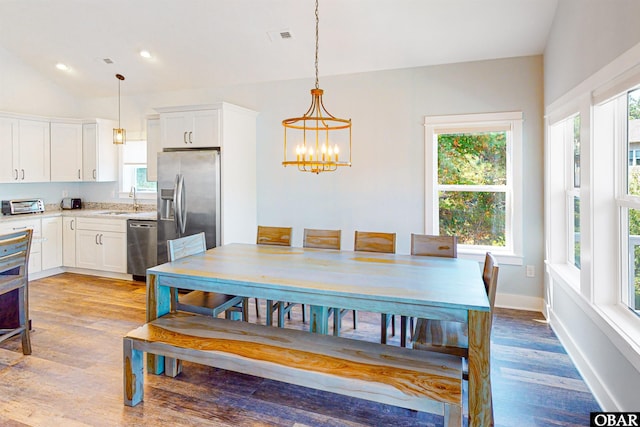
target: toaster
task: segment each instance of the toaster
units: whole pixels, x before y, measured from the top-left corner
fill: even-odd
[[[63,198],[60,205],[62,210],[63,209],[81,209],[81,199],[79,198]]]

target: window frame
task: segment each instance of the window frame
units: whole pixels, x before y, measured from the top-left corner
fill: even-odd
[[[482,261],[484,255],[488,249],[496,255],[500,263],[515,265],[523,265],[523,244],[522,173],[513,173],[518,168],[522,172],[523,112],[500,112],[498,113],[487,113],[440,116],[426,116],[424,121],[425,131],[425,233],[430,234],[438,234],[439,226],[439,191],[446,190],[452,186],[438,184],[438,157],[437,135],[443,133],[468,132],[507,131],[507,182],[505,186],[483,185],[472,185],[474,191],[482,191],[482,187],[491,192],[504,191],[506,195],[505,230],[507,246],[503,247],[464,245],[458,245],[458,256]],[[455,186],[457,190],[464,191],[464,186]]]
[[[124,188],[124,177],[125,175],[124,170],[126,165],[131,165],[138,166],[142,165],[147,166],[147,162],[133,163],[125,163],[124,152],[127,144],[136,143],[143,143],[148,150],[148,144],[146,140],[142,139],[128,140],[127,143],[118,147],[118,164],[119,168],[118,187],[118,197],[122,199],[131,199],[131,191]],[[157,197],[157,189],[153,191],[136,190],[136,198],[147,200],[155,200]],[[146,160],[146,155],[144,157]]]

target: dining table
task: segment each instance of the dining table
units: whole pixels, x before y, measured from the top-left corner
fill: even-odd
[[[468,369],[468,400],[469,426],[487,426],[492,424],[493,418],[490,371],[490,343],[491,311],[478,262],[460,258],[447,258],[409,255],[233,243],[210,249],[204,252],[147,269],[147,323],[175,310],[175,302],[171,295],[174,288],[223,293],[245,297],[304,304],[310,307],[309,331],[315,333],[328,334],[329,311],[331,307],[467,323],[469,336]],[[164,371],[163,357],[149,354],[147,358],[148,372],[159,374]],[[430,352],[422,352],[427,359]]]

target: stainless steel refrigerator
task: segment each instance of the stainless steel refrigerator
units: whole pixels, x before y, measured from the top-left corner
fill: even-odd
[[[158,154],[158,192],[157,207],[158,211],[157,244],[157,262],[161,264],[168,261],[167,248],[167,240],[204,232],[206,237],[206,245],[208,249],[220,245],[220,152],[216,149],[209,149],[199,150],[189,149],[170,151],[166,150]]]

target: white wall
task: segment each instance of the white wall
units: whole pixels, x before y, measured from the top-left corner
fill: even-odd
[[[544,76],[545,104],[549,105],[558,98],[640,41],[640,26],[637,21],[640,14],[640,1],[634,0],[559,0],[554,20],[544,53],[545,63]]]

